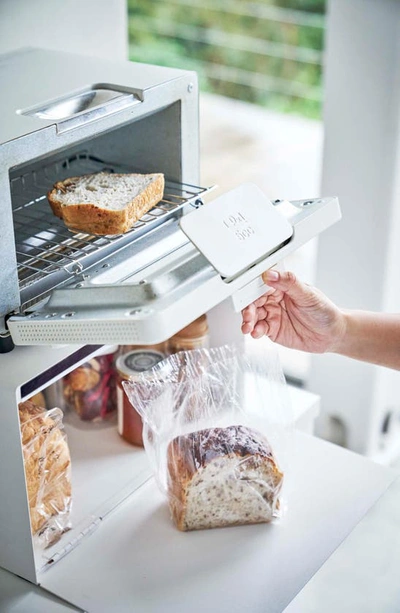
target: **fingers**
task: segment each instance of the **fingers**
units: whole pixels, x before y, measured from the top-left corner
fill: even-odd
[[[254,302],[253,302],[242,310],[242,317],[244,322],[251,322],[254,317],[256,313],[256,306]]]
[[[265,298],[261,298],[252,303],[242,310],[242,324],[241,329],[243,334],[247,334],[251,333],[253,337],[254,330],[258,324],[265,316],[265,311],[264,307],[266,300]]]
[[[254,328],[254,324],[251,322],[243,322],[241,326],[241,330],[243,334],[248,334],[252,333]]]
[[[298,300],[308,296],[312,289],[298,280],[294,273],[290,272],[279,272],[275,270],[268,270],[262,274],[262,278],[267,285],[284,293],[289,295],[293,300]]]
[[[243,334],[247,334],[251,333],[253,329],[257,319],[256,314],[256,307],[254,303],[252,303],[242,310],[242,324],[241,329]]]
[[[266,321],[260,320],[253,322],[246,322],[242,323],[241,329],[243,334],[251,334],[252,337],[256,339],[260,338],[266,334],[267,334],[269,327]]]
[[[241,329],[243,334],[251,334],[254,338],[258,338],[264,335],[268,326],[265,321],[267,314],[265,306],[267,299],[265,297],[255,301],[242,310],[242,322]]]
[[[258,339],[266,335],[268,335],[269,330],[269,326],[266,320],[263,321],[258,321],[255,325],[251,333],[252,338],[257,339]]]

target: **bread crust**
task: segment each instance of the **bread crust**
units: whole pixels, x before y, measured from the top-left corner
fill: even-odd
[[[240,466],[252,469],[257,465],[263,464],[267,470],[269,479],[272,486],[271,492],[279,493],[284,475],[279,469],[268,441],[260,434],[254,430],[243,426],[231,426],[226,428],[211,428],[176,437],[168,446],[167,455],[169,504],[174,521],[179,530],[184,531],[192,528],[187,526],[186,521],[189,488],[196,474],[219,458],[232,458]],[[247,523],[256,523],[253,521],[247,522],[244,518],[243,521],[232,523],[225,525],[237,525]],[[268,502],[272,507],[274,502],[271,498]]]
[[[83,203],[65,204],[60,201],[60,193],[64,193],[73,187],[79,179],[91,176],[86,174],[82,177],[71,177],[63,181],[57,182],[47,194],[48,201],[54,214],[61,219],[71,230],[96,235],[112,235],[125,233],[130,230],[139,219],[162,199],[164,190],[164,175],[160,173],[155,173],[146,176],[152,177],[152,181],[131,201],[121,210],[112,210],[101,207],[93,203]],[[115,173],[111,175],[114,180],[127,175]],[[132,174],[129,176],[144,176]]]

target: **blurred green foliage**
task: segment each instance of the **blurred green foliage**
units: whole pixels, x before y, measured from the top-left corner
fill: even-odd
[[[324,41],[324,28],[325,0],[128,0],[129,22],[130,60],[193,70],[198,72],[201,90],[255,103],[282,112],[292,112],[314,118],[320,118],[322,101],[322,56]]]

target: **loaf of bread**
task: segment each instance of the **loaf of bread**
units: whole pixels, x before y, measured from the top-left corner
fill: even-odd
[[[29,401],[19,403],[19,413],[22,441],[24,464],[30,513],[32,535],[41,535],[41,542],[46,546],[57,540],[69,525],[69,516],[71,504],[71,481],[70,470],[71,462],[69,450],[65,435],[62,429],[62,413],[60,409],[46,410]]]
[[[96,235],[112,235],[124,233],[130,230],[138,220],[162,199],[164,188],[164,177],[162,173],[148,174],[117,174],[101,172],[100,173],[69,178],[54,185],[52,190],[48,192],[47,197],[53,212],[57,217],[61,218],[70,229]]]
[[[37,393],[32,396],[33,397],[28,398],[29,401],[41,407],[46,408],[46,400],[44,394],[41,392],[37,392]]]
[[[270,522],[279,506],[279,495],[283,481],[283,474],[278,467],[268,441],[258,431],[242,426],[231,426],[223,428],[211,428],[179,436],[172,440],[168,447],[167,454],[169,503],[173,518],[178,528],[183,531],[256,523]]]

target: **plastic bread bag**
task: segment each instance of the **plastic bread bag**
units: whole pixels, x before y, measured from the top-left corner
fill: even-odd
[[[22,442],[22,446],[32,534],[36,545],[43,549],[58,540],[63,533],[70,528],[71,494],[71,463],[69,449],[63,427],[63,412],[57,408],[47,410],[29,401],[19,403],[19,414]]]
[[[167,495],[172,516],[179,530],[189,530],[250,523],[268,522],[281,515],[283,507],[282,489],[290,455],[292,424],[290,399],[277,351],[270,342],[260,356],[245,355],[242,348],[232,345],[209,349],[199,349],[175,354],[158,364],[142,378],[124,382],[124,388],[132,405],[142,417],[144,444],[160,489]]]

